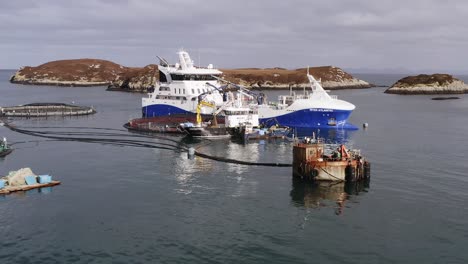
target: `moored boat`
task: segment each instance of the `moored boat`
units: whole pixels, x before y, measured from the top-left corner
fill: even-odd
[[[255,107],[244,105],[244,96],[250,96],[240,92],[234,93],[228,93],[227,100],[221,107],[216,108],[213,114],[213,118],[208,122],[202,122],[200,107],[202,105],[213,107],[216,105],[203,101],[205,100],[200,101],[197,110],[197,123],[184,127],[189,135],[195,137],[212,137],[216,138],[225,137],[229,137],[235,133],[241,127],[247,124],[258,126],[259,122],[258,114]],[[223,114],[224,118],[224,124],[218,124],[217,119],[217,114]]]
[[[204,68],[195,66],[194,62],[190,57],[188,51],[180,50],[178,53],[179,62],[174,65],[170,65],[165,59],[160,58],[159,68],[159,81],[155,86],[155,90],[147,97],[142,99],[142,115],[144,118],[160,116],[180,115],[182,114],[195,116],[198,105],[198,96],[203,95],[206,101],[211,101],[218,107],[223,104],[223,99],[218,88],[220,85],[217,78],[221,76],[222,72],[214,68],[211,64]],[[201,106],[201,114],[212,114],[214,110],[210,107]]]
[[[357,128],[347,123],[348,119],[355,107],[354,105],[346,101],[337,99],[337,96],[329,95],[322,87],[320,81],[315,79],[311,74],[307,73],[308,79],[311,85],[311,91],[304,90],[304,94],[297,94],[291,90],[289,95],[280,95],[277,102],[266,102],[265,97],[259,97],[258,103],[259,103],[258,109],[259,113],[260,123],[270,126],[277,124],[290,127],[337,128]]]
[[[226,101],[226,91],[221,88],[222,72],[216,69],[210,64],[207,68],[196,67],[187,52],[182,50],[178,52],[179,62],[172,66],[164,59],[160,57],[159,72],[159,81],[155,86],[155,90],[147,97],[142,99],[142,118],[161,116],[182,115],[196,115],[200,95],[207,98],[205,99],[210,101],[217,107],[221,107]],[[280,95],[277,102],[268,102],[264,94],[258,95],[256,99],[260,123],[269,126],[277,124],[293,128],[302,127],[331,128],[357,128],[346,122],[356,106],[350,103],[328,94],[321,85],[320,80],[316,80],[313,76],[307,73],[311,87],[311,91],[306,91],[301,95],[291,91],[289,95]],[[210,107],[202,106],[201,114],[212,114],[215,110]]]
[[[255,127],[251,124],[247,124],[241,127],[237,132],[237,136],[244,140],[268,139],[283,139],[287,137],[290,133],[290,128],[282,126],[275,125],[268,128],[260,127]]]
[[[0,143],[0,157],[3,157],[9,154],[14,150],[9,146],[5,137],[3,137],[3,139]]]

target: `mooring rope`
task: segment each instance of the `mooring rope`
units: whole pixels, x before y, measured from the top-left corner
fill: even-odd
[[[74,141],[88,143],[98,143],[108,145],[125,146],[149,148],[188,152],[189,146],[176,140],[161,136],[151,135],[139,135],[115,133],[98,133],[94,132],[90,133],[84,132],[42,131],[30,130],[22,129],[5,122],[5,127],[15,132],[32,136],[46,138],[56,141]],[[293,165],[289,163],[276,163],[254,162],[232,159],[210,155],[199,151],[195,151],[195,155],[204,158],[222,162],[244,165],[255,166],[286,167],[290,167]],[[120,137],[157,139],[169,141],[177,145],[158,142],[151,142],[142,140],[114,138],[77,137],[80,136],[84,136],[86,135],[108,137]],[[70,128],[76,129],[103,130],[112,130],[114,129],[87,127],[67,127]],[[62,129],[65,127],[39,127],[43,129],[52,128],[58,128]],[[24,141],[22,142],[14,142],[13,144],[27,143],[29,141]]]
[[[330,176],[340,181],[345,181],[331,174],[325,170],[321,167],[319,168]]]

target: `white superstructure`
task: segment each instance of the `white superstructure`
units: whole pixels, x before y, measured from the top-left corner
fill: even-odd
[[[220,86],[217,79],[221,76],[222,72],[216,69],[210,64],[207,68],[196,67],[188,52],[181,50],[178,53],[179,62],[174,65],[170,65],[165,59],[160,58],[159,73],[159,83],[156,84],[154,92],[147,97],[142,99],[142,111],[143,117],[163,116],[177,114],[195,114],[199,98],[220,107],[223,103],[223,99],[216,87]],[[211,114],[215,109],[208,107],[202,107],[201,114]]]

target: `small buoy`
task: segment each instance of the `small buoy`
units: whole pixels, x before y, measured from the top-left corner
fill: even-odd
[[[193,159],[195,155],[195,149],[192,147],[191,146],[188,150],[188,159]]]
[[[363,123],[363,128],[367,128],[368,127],[368,123]]]

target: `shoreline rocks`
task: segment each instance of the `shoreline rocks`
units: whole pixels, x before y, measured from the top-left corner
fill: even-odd
[[[422,74],[415,76],[408,76],[399,80],[384,92],[391,94],[403,94],[407,95],[422,94],[459,94],[468,93],[468,86],[462,81],[448,74],[433,74],[431,75]]]

